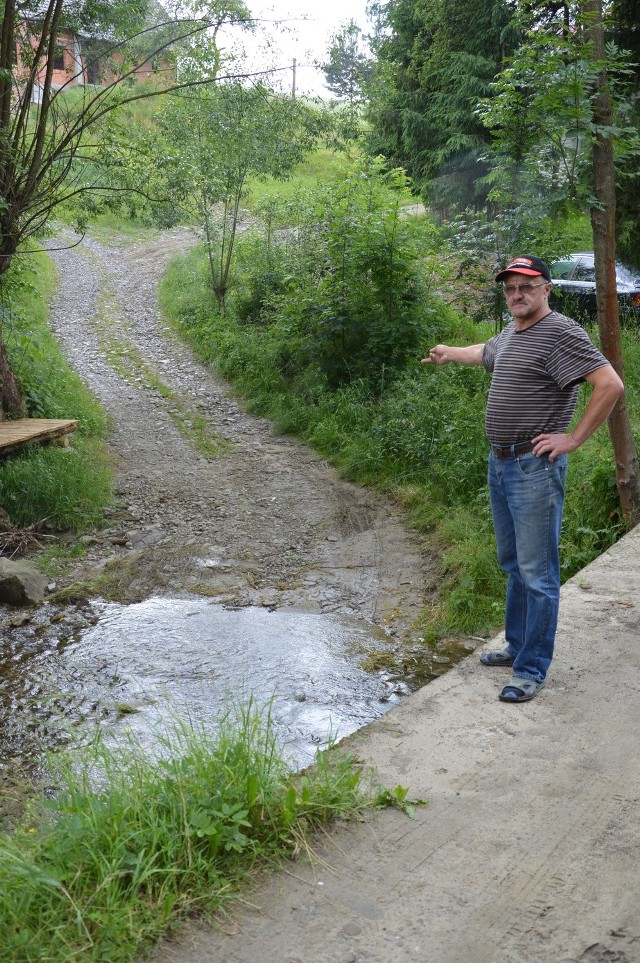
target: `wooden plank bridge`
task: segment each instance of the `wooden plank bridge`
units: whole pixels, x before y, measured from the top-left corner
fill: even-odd
[[[36,443],[45,444],[52,441],[65,447],[69,442],[68,435],[74,431],[78,424],[77,420],[45,419],[35,419],[25,418],[12,421],[8,420],[0,421],[0,458],[27,444]]]

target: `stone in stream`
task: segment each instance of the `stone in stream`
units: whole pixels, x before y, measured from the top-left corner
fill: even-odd
[[[21,606],[38,603],[43,600],[48,584],[48,578],[27,562],[0,558],[0,603],[16,606]]]

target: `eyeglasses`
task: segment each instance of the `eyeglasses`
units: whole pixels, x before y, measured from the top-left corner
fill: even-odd
[[[530,294],[535,287],[545,286],[548,282],[547,281],[535,284],[527,282],[517,285],[509,284],[505,284],[503,288],[505,295],[509,297],[513,295],[518,291],[524,295]]]

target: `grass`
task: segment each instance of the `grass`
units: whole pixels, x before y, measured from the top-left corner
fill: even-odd
[[[127,246],[156,239],[162,234],[160,228],[144,224],[135,218],[127,219],[108,211],[97,214],[93,219],[87,232],[98,241],[106,245],[113,245],[115,241],[119,247]]]
[[[159,751],[153,755],[131,742],[114,749],[98,743],[78,754],[51,759],[55,791],[33,803],[19,826],[0,836],[0,959],[21,963],[122,962],[135,959],[188,916],[210,917],[227,907],[242,883],[287,858],[309,854],[315,830],[337,819],[360,818],[386,805],[411,810],[404,788],[381,789],[353,758],[333,750],[319,753],[315,766],[301,774],[291,773],[278,751],[268,715],[250,706],[237,717],[223,718],[215,736],[178,722],[159,738]]]
[[[30,446],[0,464],[0,502],[9,515],[14,526],[21,527],[45,520],[49,529],[82,531],[101,522],[105,507],[111,503],[111,465],[102,443],[96,439],[79,437],[69,448]]]
[[[319,148],[293,169],[290,177],[285,180],[278,180],[271,178],[264,180],[251,179],[248,184],[249,192],[247,203],[250,209],[257,209],[268,202],[283,201],[316,188],[328,178],[349,164],[349,155],[326,148]]]
[[[54,336],[47,325],[47,301],[57,286],[57,272],[53,263],[44,253],[34,253],[23,257],[2,283],[0,290],[3,319],[3,332],[14,371],[21,385],[29,416],[53,418],[80,418],[78,433],[87,436],[104,437],[108,427],[107,419],[99,404],[87,389],[81,378],[67,363]]]
[[[25,526],[46,519],[50,527],[79,531],[97,522],[112,499],[111,486],[112,473],[103,440],[108,430],[108,420],[100,405],[65,359],[58,343],[46,323],[47,301],[58,280],[52,261],[43,254],[32,253],[17,259],[15,268],[3,280],[0,296],[2,300],[3,332],[12,364],[22,386],[29,417],[44,418],[77,419],[79,423],[70,448],[30,446],[0,463],[0,503],[8,512],[14,525]]]

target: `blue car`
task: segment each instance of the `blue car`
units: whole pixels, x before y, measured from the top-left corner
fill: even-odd
[[[550,267],[554,287],[551,292],[550,303],[553,308],[584,322],[594,322],[596,318],[596,291],[594,257],[594,252],[581,252],[569,256],[565,259],[552,263]],[[634,271],[616,262],[616,280],[620,318],[622,323],[640,324],[640,272]]]

